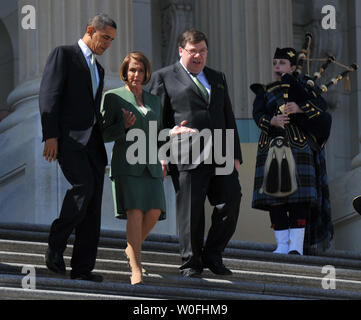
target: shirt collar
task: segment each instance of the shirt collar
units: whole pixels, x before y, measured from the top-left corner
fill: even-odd
[[[83,53],[83,54],[86,58],[91,57],[89,56],[93,53],[92,52],[88,46],[86,45],[82,39],[79,39],[78,44],[80,48]]]
[[[182,66],[188,74],[189,76],[193,77],[193,76],[189,71],[184,65],[182,62],[181,58],[179,61]],[[198,74],[197,73],[197,77],[202,76],[204,75],[203,70]]]

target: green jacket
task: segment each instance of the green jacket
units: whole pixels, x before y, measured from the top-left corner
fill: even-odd
[[[112,152],[110,177],[121,175],[141,176],[147,167],[152,177],[159,178],[163,177],[161,166],[158,157],[158,133],[161,128],[162,108],[160,98],[143,90],[143,97],[144,105],[148,111],[146,115],[142,112],[136,102],[133,94],[124,87],[122,87],[105,92],[101,106],[101,111],[103,119],[103,134],[105,143],[115,141]],[[126,133],[123,123],[123,117],[122,108],[133,113],[136,117],[136,122]],[[129,163],[129,155],[133,161],[143,159],[134,164]],[[125,141],[128,133],[128,139],[133,136],[132,141]],[[150,132],[150,121],[152,121],[151,126]]]

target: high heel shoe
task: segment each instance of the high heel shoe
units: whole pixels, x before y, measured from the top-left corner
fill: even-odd
[[[143,280],[138,281],[140,282],[132,283],[132,277],[130,277],[130,279],[131,285],[136,286],[140,285],[144,285],[144,284]]]
[[[125,251],[124,252],[125,258],[127,259],[128,267],[131,272],[132,270],[132,268],[130,263],[130,259],[128,255],[127,255]],[[144,267],[142,267],[142,271],[143,275],[149,275],[147,271]]]

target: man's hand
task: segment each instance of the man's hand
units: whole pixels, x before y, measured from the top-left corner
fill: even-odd
[[[284,111],[286,114],[303,113],[303,112],[298,105],[294,102],[288,102],[285,106]]]
[[[123,121],[125,129],[126,130],[134,125],[136,118],[134,114],[133,113],[122,108],[123,116]]]
[[[185,126],[187,123],[187,121],[185,120],[178,125],[174,126],[172,130],[170,132],[170,136],[173,137],[177,135],[188,133],[194,133],[198,132],[196,130]]]
[[[56,161],[58,153],[58,142],[57,138],[50,138],[45,141],[45,143],[43,153],[43,155],[47,161],[52,162],[52,161]]]
[[[162,169],[163,173],[163,178],[166,178],[168,174],[169,170],[169,167],[166,161],[164,160],[159,161],[161,162]]]
[[[281,115],[274,116],[271,120],[270,124],[273,126],[278,127],[280,127],[284,129],[284,126],[290,122],[290,121],[289,117],[285,114],[279,114]]]

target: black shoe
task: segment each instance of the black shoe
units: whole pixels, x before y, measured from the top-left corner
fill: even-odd
[[[216,260],[211,260],[204,257],[202,258],[205,269],[206,268],[209,268],[212,273],[219,275],[232,275],[232,271],[224,266],[224,265],[220,259],[220,261]]]
[[[357,213],[359,213],[361,216],[361,197],[360,195],[356,197],[355,197],[352,202],[353,206]]]
[[[97,282],[101,282],[103,281],[103,277],[101,275],[95,274],[91,272],[83,273],[75,273],[71,272],[70,278],[74,280],[83,280]]]
[[[63,274],[63,276],[66,272],[66,269],[64,260],[62,254],[53,250],[49,247],[48,248],[45,256],[45,260],[47,268],[52,271],[59,274]]]
[[[296,255],[300,255],[300,253],[298,251],[294,250],[291,251],[287,254]]]
[[[199,269],[189,268],[185,268],[187,269],[181,269],[180,272],[181,273],[183,277],[196,277],[200,276],[203,270]]]

